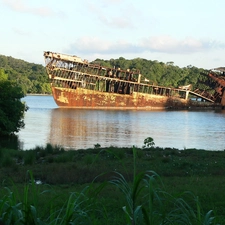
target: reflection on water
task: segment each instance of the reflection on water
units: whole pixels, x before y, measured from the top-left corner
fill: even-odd
[[[77,149],[84,148],[91,148],[98,143],[103,147],[112,146],[124,147],[133,145],[141,147],[145,138],[150,137],[154,139],[156,146],[163,147],[172,147],[181,149],[188,148],[215,150],[225,150],[225,111],[216,112],[212,111],[204,112],[178,111],[120,111],[67,109],[57,108],[51,96],[29,96],[25,98],[30,108],[25,117],[26,128],[20,132],[20,139],[23,143],[23,149],[33,148],[37,145],[44,145],[47,143],[63,146],[65,148],[73,148]],[[38,100],[38,104],[34,103]]]
[[[138,137],[135,136],[135,122],[129,121],[132,117],[130,112],[124,111],[115,111],[93,110],[85,110],[63,109],[54,109],[52,112],[51,121],[50,142],[56,144],[60,144],[66,147],[85,148],[92,147],[98,143],[102,146],[125,146],[135,144]]]

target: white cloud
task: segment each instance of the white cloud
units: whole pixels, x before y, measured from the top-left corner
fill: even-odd
[[[84,37],[79,39],[78,39],[68,47],[66,51],[70,53],[75,54],[76,52],[80,53],[91,54],[101,53],[108,54],[115,54],[115,53],[119,54],[130,53],[138,53],[136,52],[141,51],[142,47],[136,45],[128,42],[124,40],[113,41],[105,41],[101,39],[97,38],[89,37]]]
[[[123,40],[112,41],[104,40],[98,38],[92,37],[83,37],[78,39],[73,43],[69,47],[69,52],[74,53],[79,52],[77,53],[94,54],[98,53],[111,54],[116,53],[120,54],[135,53],[152,52],[156,52],[170,54],[188,54],[200,52],[204,52],[212,49],[219,48],[225,48],[225,43],[217,43],[216,41],[206,40],[201,40],[190,37],[179,40],[174,38],[170,36],[155,36],[153,37],[144,38],[138,43],[131,43],[127,41]]]
[[[13,28],[14,33],[19,35],[22,36],[29,36],[30,34],[30,32],[28,31],[23,30],[19,28]]]
[[[129,5],[129,11],[127,11],[127,5],[125,4],[121,4],[124,2],[120,0],[106,0],[108,1],[103,1],[101,2],[97,5],[92,2],[88,2],[87,5],[87,10],[88,8],[90,13],[89,16],[93,16],[93,17],[98,19],[99,22],[103,25],[108,27],[109,28],[117,28],[122,29],[127,28],[133,28],[134,24],[133,20],[132,13],[136,12],[132,5]],[[118,3],[122,3],[118,5]]]
[[[63,16],[65,15],[61,12],[56,12],[51,9],[52,8],[46,7],[32,7],[28,5],[28,1],[24,0],[2,0],[3,4],[7,7],[14,11],[22,13],[26,13],[35,15],[45,17],[54,16],[58,15],[59,16]]]
[[[99,20],[107,26],[110,26],[112,28],[121,28],[119,29],[128,28],[132,28],[133,26],[133,25],[129,19],[129,18],[124,17],[120,16],[116,17],[111,17],[111,18],[103,16],[102,14],[100,17],[99,15]]]
[[[192,38],[191,37],[180,40],[174,38],[170,36],[156,36],[152,37],[146,38],[142,40],[141,45],[145,48],[150,51],[156,52],[173,53],[188,53],[201,51],[205,50],[204,47],[204,42],[202,42],[199,40]]]

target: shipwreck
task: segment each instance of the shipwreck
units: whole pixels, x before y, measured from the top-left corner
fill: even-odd
[[[55,102],[59,107],[76,108],[101,109],[151,110],[158,109],[212,109],[225,107],[225,68],[221,67],[207,72],[205,84],[212,90],[211,92],[202,90],[191,90],[191,85],[182,86],[175,88],[160,86],[156,85],[141,75],[140,70],[115,68],[107,68],[98,64],[90,63],[86,60],[82,60],[80,57],[46,51],[44,55],[47,73],[51,84],[52,92]]]

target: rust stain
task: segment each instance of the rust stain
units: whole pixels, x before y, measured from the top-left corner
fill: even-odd
[[[64,92],[60,92],[62,93],[58,96],[57,101],[60,102],[68,104],[69,103],[68,98],[64,96]]]

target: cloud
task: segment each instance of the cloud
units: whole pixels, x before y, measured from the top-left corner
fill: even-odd
[[[30,35],[30,31],[28,32],[29,31],[25,31],[21,29],[16,27],[17,28],[13,28],[14,33],[22,36],[29,36]]]
[[[105,0],[101,2],[105,2],[117,4],[123,1],[124,0]]]
[[[102,1],[97,5],[92,2],[87,2],[87,7],[93,17],[99,19],[97,20],[105,26],[112,28],[117,28],[121,29],[128,28],[133,28],[134,26],[131,15],[134,10],[134,8],[130,5],[129,9],[129,13],[127,13],[127,5],[122,5],[120,4],[118,8],[118,3],[124,3],[120,0],[109,0],[105,1]]]
[[[160,52],[174,54],[178,54],[182,53],[183,54],[201,52],[217,47],[223,47],[224,49],[224,45],[221,45],[215,41],[195,39],[196,38],[188,37],[181,40],[176,39],[170,36],[154,36],[156,37],[151,37],[142,39],[140,45],[144,48],[149,51],[156,52]]]
[[[68,47],[67,52],[72,53],[72,54],[77,52],[79,53],[83,53],[88,54],[97,53],[112,54],[116,53],[120,54],[125,53],[132,53],[140,51],[142,51],[140,47],[130,43],[124,40],[119,40],[114,42],[108,41],[104,41],[98,38],[88,37],[84,37],[79,39],[78,39]]]
[[[119,29],[127,28],[131,28],[135,26],[131,23],[131,19],[130,21],[129,18],[124,17],[120,16],[116,17],[112,17],[110,18],[103,15],[102,15],[98,17],[101,22],[107,26],[110,26],[112,28],[121,28]]]
[[[131,43],[125,40],[109,41],[93,37],[83,37],[78,39],[68,47],[67,52],[74,54],[76,53],[87,54],[125,54],[129,53],[134,54],[147,52],[177,54],[188,54],[200,52],[203,52],[214,49],[225,49],[225,43],[220,43],[216,41],[208,40],[200,40],[190,37],[179,40],[169,36],[155,36],[141,39],[138,43]]]
[[[60,16],[64,16],[62,12],[54,12],[51,8],[45,7],[30,7],[26,1],[27,0],[2,0],[3,4],[7,7],[14,11],[22,13],[27,13],[39,16],[45,17],[52,16],[56,16],[56,15]]]

